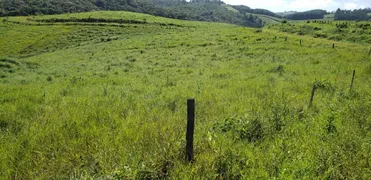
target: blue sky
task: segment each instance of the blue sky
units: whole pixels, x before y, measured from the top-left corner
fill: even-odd
[[[304,11],[314,9],[324,9],[329,11],[333,11],[338,8],[345,9],[357,9],[362,8],[371,7],[371,0],[224,0],[225,3],[235,5],[244,5],[248,6],[252,8],[261,8],[270,10],[274,12],[281,12],[294,10],[295,11]]]

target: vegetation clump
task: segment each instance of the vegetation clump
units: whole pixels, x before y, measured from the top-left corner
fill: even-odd
[[[1,72],[14,73],[15,71],[16,70],[20,68],[20,63],[15,60],[7,58],[0,58],[0,70]]]
[[[329,80],[325,79],[323,80],[316,80],[315,83],[314,83],[317,88],[322,90],[330,92],[334,92],[336,89],[336,88]]]
[[[280,66],[274,67],[267,72],[277,73],[281,75],[285,72],[284,66],[282,65],[278,65]]]
[[[247,140],[249,142],[257,142],[264,138],[264,134],[262,125],[260,121],[256,119],[250,120],[247,119],[242,117],[230,117],[232,118],[227,118],[223,121],[218,123],[214,126],[214,129],[219,130],[226,133],[231,133],[235,139],[243,140]]]

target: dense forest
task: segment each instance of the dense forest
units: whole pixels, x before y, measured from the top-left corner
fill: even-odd
[[[326,14],[328,14],[327,11],[323,10],[310,10],[312,11],[299,12],[292,14],[286,15],[285,18],[293,20],[300,20],[317,19],[323,19]]]
[[[91,11],[98,10],[120,10],[136,12],[171,18],[187,20],[209,21],[231,23],[239,25],[254,27],[259,27],[263,26],[262,20],[254,16],[250,16],[244,13],[233,11],[223,6],[225,3],[219,0],[193,0],[189,1],[181,0],[66,0],[62,1],[58,0],[35,0],[31,1],[27,0],[0,0],[0,16],[23,16],[39,14],[56,14]],[[270,12],[266,10],[255,10],[258,12]],[[275,15],[271,11],[270,14]]]
[[[345,10],[337,9],[336,13],[335,14],[335,20],[370,20],[371,18],[371,16],[368,15],[368,13],[371,13],[371,9],[369,8],[367,9],[349,10]]]

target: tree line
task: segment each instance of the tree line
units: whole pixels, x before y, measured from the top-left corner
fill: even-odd
[[[337,9],[334,19],[337,20],[353,20],[366,21],[371,19],[370,12],[371,14],[371,9],[369,8],[365,8],[367,9],[346,10]],[[310,10],[312,11],[299,12],[291,14],[290,14],[283,17],[289,19],[294,20],[300,20],[319,19],[323,19],[326,14],[330,14],[327,11],[323,10]]]
[[[321,10],[317,9],[319,10],[314,10],[302,12],[296,12],[298,13],[290,14],[283,17],[289,19],[294,20],[300,20],[317,19],[323,19],[326,14],[328,14],[328,12],[324,10]]]
[[[361,9],[351,10],[345,10],[337,9],[337,11],[335,13],[335,20],[353,20],[366,21],[371,19],[371,16],[367,15],[370,13],[371,13],[371,9],[369,8],[365,9]]]

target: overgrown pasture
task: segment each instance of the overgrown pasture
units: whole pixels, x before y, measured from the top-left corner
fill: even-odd
[[[0,18],[0,179],[234,179],[366,179],[371,177],[371,59],[368,46],[363,43],[330,40],[281,32],[273,28],[260,30],[224,24],[173,20],[126,12],[93,12],[89,13],[49,16]],[[187,115],[186,104],[188,98],[196,98],[195,161],[190,164],[185,161],[185,135]],[[313,84],[317,87],[312,107],[308,107]],[[357,72],[352,91],[350,87],[353,70]],[[89,18],[107,19],[99,22],[87,22]],[[132,23],[138,21],[146,23]]]

